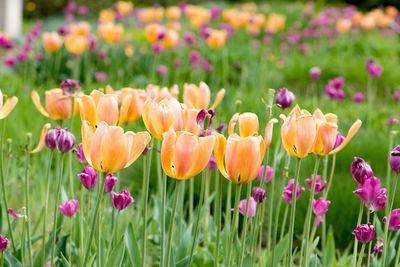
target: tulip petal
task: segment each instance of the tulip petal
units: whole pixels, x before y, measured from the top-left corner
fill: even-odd
[[[216,109],[219,104],[220,104],[223,99],[225,95],[225,89],[222,89],[218,91],[216,98],[213,104],[210,108],[211,109]]]
[[[259,170],[260,164],[259,158],[261,158],[260,143],[262,139],[254,136],[251,136],[244,138],[238,143],[237,148],[237,156],[240,161],[240,175],[237,181],[239,183],[245,183],[249,182],[255,178]]]
[[[199,105],[195,108],[202,109],[207,109],[210,103],[210,101],[211,95],[210,90],[207,84],[201,81],[198,90],[199,94],[197,95],[199,96],[197,100],[198,104]]]
[[[82,122],[81,130],[82,138],[82,145],[85,157],[89,165],[93,166],[91,159],[91,145],[94,133],[93,132],[93,126],[86,120]]]
[[[96,113],[96,105],[94,100],[92,97],[84,95],[80,99],[76,99],[79,106],[81,120],[84,121],[84,120],[88,121],[94,128],[97,124]]]
[[[216,161],[217,166],[222,175],[226,178],[230,178],[229,177],[225,169],[224,162],[226,146],[226,138],[222,135],[218,133],[215,134],[216,138],[214,149],[214,153]]]
[[[10,112],[14,109],[18,101],[18,98],[14,96],[13,96],[5,102],[5,103],[2,107],[0,111],[0,119],[3,119],[8,116]]]
[[[31,154],[37,153],[41,151],[42,151],[46,144],[45,143],[46,135],[51,126],[50,123],[48,123],[44,125],[41,131],[41,134],[38,145],[37,144],[36,148],[30,151]]]
[[[102,121],[98,125],[93,135],[92,134],[92,139],[90,145],[90,154],[86,154],[85,150],[84,149],[85,156],[86,158],[90,158],[92,165],[96,170],[100,171],[104,171],[101,165],[102,157],[102,140],[104,136],[110,128],[106,122]]]
[[[128,154],[127,162],[125,166],[126,167],[127,167],[137,160],[138,157],[142,154],[146,147],[150,142],[151,141],[151,137],[149,133],[147,132],[139,132],[135,134],[132,132],[126,132],[125,134],[127,138],[128,142],[128,149],[129,147]]]
[[[121,170],[126,165],[128,156],[128,144],[127,139],[124,135],[124,130],[120,127],[114,126],[110,126],[103,136],[101,142],[101,152],[100,150],[101,158],[101,168],[103,172],[108,173],[115,173]]]
[[[281,137],[282,143],[286,151],[290,154],[296,157],[296,153],[294,149],[295,147],[296,133],[297,129],[297,125],[295,121],[295,116],[296,115],[292,114],[287,118],[283,115],[279,116],[284,120],[284,122],[281,127]]]
[[[184,84],[184,91],[183,95],[184,105],[185,103],[188,107],[199,108],[198,105],[198,100],[199,98],[197,89],[196,91],[196,86],[193,84]]]
[[[278,122],[278,120],[274,118],[267,123],[265,130],[264,137],[265,146],[267,150],[268,149],[271,143],[273,135],[273,128],[274,124]]]
[[[241,178],[240,175],[241,166],[242,159],[240,157],[244,155],[239,155],[238,150],[239,143],[241,142],[241,138],[236,134],[229,136],[226,147],[225,158],[226,170],[229,176],[229,179],[235,183],[239,183]]]
[[[247,112],[242,114],[240,114],[238,119],[239,133],[241,137],[245,137],[253,135],[258,133],[259,127],[259,123],[257,115],[253,113]]]
[[[296,122],[297,126],[295,146],[295,150],[297,158],[302,158],[308,155],[312,150],[315,141],[316,131],[316,125],[314,117],[311,115],[301,115],[297,120]]]
[[[188,132],[179,132],[179,133],[176,139],[175,146],[173,165],[174,171],[176,178],[180,178],[185,179],[191,178],[190,173],[191,168],[195,165],[197,157],[198,157],[199,145],[198,137]]]
[[[152,115],[150,111],[151,111],[151,106],[153,102],[151,99],[147,99],[143,107],[142,116],[143,121],[147,129],[151,134],[153,137],[159,140],[163,139],[162,138],[162,136],[158,135],[155,131],[154,127],[152,123],[151,116]]]
[[[336,153],[343,149],[350,141],[352,138],[357,132],[360,128],[362,124],[362,121],[358,119],[351,127],[348,132],[346,137],[340,145],[329,153],[329,155],[335,154]]]
[[[338,120],[337,115],[336,115],[332,113],[327,113],[325,116],[326,121],[332,123],[337,124],[338,122]]]
[[[333,123],[325,122],[323,122],[318,128],[316,135],[315,143],[314,145],[313,152],[318,155],[326,155],[332,150],[334,146],[336,141],[337,129],[337,125]]]
[[[161,151],[161,161],[162,167],[167,176],[174,178],[176,177],[172,168],[174,156],[175,147],[176,135],[175,131],[171,128],[168,132],[164,134],[164,138],[162,142]]]
[[[199,144],[198,151],[197,155],[198,155],[194,165],[192,167],[189,177],[193,177],[200,173],[206,167],[210,160],[211,155],[216,141],[216,137],[212,135],[208,136],[199,138]]]
[[[120,109],[118,123],[119,127],[120,126],[128,122],[129,110],[132,100],[132,95],[128,95],[123,98],[122,103]]]
[[[236,129],[234,129],[238,121],[240,115],[239,113],[235,113],[231,118],[228,125],[228,134],[229,136],[233,134],[234,134],[235,130]]]
[[[118,101],[115,95],[105,94],[107,95],[102,96],[98,101],[96,110],[97,118],[97,122],[103,121],[107,122],[108,125],[116,125],[119,117]]]
[[[35,106],[41,114],[45,116],[45,117],[49,117],[49,115],[45,108],[42,105],[40,101],[40,97],[38,93],[34,90],[31,93],[31,97],[33,102]]]

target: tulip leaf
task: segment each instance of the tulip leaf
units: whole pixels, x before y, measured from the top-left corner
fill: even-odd
[[[111,252],[109,258],[108,257],[106,266],[111,267],[117,267],[122,265],[123,257],[124,259],[125,249],[125,245],[124,238],[121,238],[121,239]]]
[[[186,229],[184,233],[176,253],[176,258],[179,259],[179,263],[180,262],[185,258],[183,257],[187,256],[188,250],[190,247],[192,239],[192,228],[193,224],[190,224]]]
[[[287,234],[275,247],[273,250],[273,255],[270,256],[267,261],[266,266],[270,267],[274,267],[278,266],[283,257],[287,252],[289,244],[289,237]]]
[[[62,252],[61,253],[60,257],[61,255],[61,261],[63,266],[65,267],[69,267],[71,266],[70,264]]]
[[[11,253],[7,251],[5,253],[5,261],[8,265],[9,266],[16,267],[20,267],[21,265],[20,261]]]
[[[129,258],[132,265],[133,266],[140,266],[141,260],[141,254],[137,240],[137,239],[134,232],[132,223],[131,223],[127,226],[125,234],[125,243]]]
[[[324,266],[332,266],[334,265],[336,249],[335,248],[335,244],[332,227],[330,227],[328,232],[325,249],[323,253],[324,253],[323,260],[324,258]]]

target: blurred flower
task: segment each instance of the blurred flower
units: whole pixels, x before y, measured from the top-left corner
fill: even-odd
[[[373,176],[374,174],[372,169],[370,165],[363,159],[359,157],[354,157],[353,161],[351,165],[351,172],[353,177],[359,184],[363,184],[366,179]]]
[[[190,46],[193,45],[195,38],[193,34],[189,32],[185,32],[184,35],[184,39],[186,43]]]
[[[6,66],[11,68],[15,66],[16,64],[16,60],[12,57],[6,57],[4,61],[4,63]]]
[[[365,97],[364,96],[362,92],[359,91],[355,92],[355,93],[353,97],[353,102],[357,103],[361,103],[364,102]]]
[[[60,35],[56,32],[45,32],[44,34],[43,32],[42,40],[44,49],[49,52],[54,52],[58,51],[61,47],[63,43],[63,41]]]
[[[292,198],[294,187],[294,179],[290,179],[288,182],[287,186],[285,186],[283,191],[282,198],[286,203],[291,204],[292,202]],[[306,190],[302,187],[301,187],[299,183],[297,183],[296,190],[296,199],[298,200],[300,197],[302,191]]]
[[[128,206],[134,202],[134,200],[132,196],[130,194],[127,189],[123,189],[120,193],[111,192],[111,200],[114,207],[119,211],[124,209]]]
[[[5,236],[0,234],[0,250],[1,252],[5,251],[8,247],[9,245],[9,241]]]
[[[352,232],[352,234],[356,237],[359,242],[364,243],[368,243],[374,239],[375,233],[375,229],[373,225],[369,224],[362,224],[358,226]]]
[[[396,115],[392,115],[387,121],[387,125],[391,126],[395,124],[398,124],[399,122],[399,120],[397,116]]]
[[[64,36],[66,36],[69,32],[68,26],[66,25],[61,25],[58,29],[57,31],[59,35]]]
[[[309,71],[309,75],[311,80],[318,80],[320,77],[321,73],[321,69],[318,67],[312,67]]]
[[[276,97],[275,102],[277,105],[279,107],[283,109],[290,107],[295,99],[295,95],[290,91],[286,88],[283,87],[279,89],[278,90]]]
[[[373,249],[372,256],[376,256],[375,257],[382,253],[384,246],[384,239],[382,237],[378,237],[377,240],[377,241]]]
[[[60,87],[64,94],[71,95],[72,95],[77,92],[80,91],[80,86],[79,81],[71,79],[67,79],[62,81]]]
[[[393,100],[396,102],[400,102],[400,90],[396,90],[395,92],[394,90],[393,96]]]
[[[387,199],[386,193],[386,189],[380,187],[381,183],[380,179],[372,176],[365,180],[363,184],[358,184],[358,189],[354,191],[354,192],[368,209],[373,212],[375,211],[379,211],[383,209],[386,203]]]
[[[95,77],[97,81],[102,82],[106,81],[108,80],[108,76],[106,72],[101,72],[102,71],[98,72],[95,72]]]
[[[116,177],[112,174],[108,174],[106,177],[105,183],[104,192],[107,193],[111,192],[118,181],[118,178]]]
[[[214,170],[216,167],[216,161],[214,155],[211,155],[208,165],[208,169],[210,170]]]
[[[192,62],[192,64],[197,62],[200,58],[200,56],[199,52],[194,50],[193,52],[192,50],[189,54],[189,60],[191,64]]]
[[[343,89],[344,83],[344,78],[342,77],[337,77],[329,81],[325,88],[325,92],[331,99],[336,100],[340,100],[344,99],[345,95],[345,93]]]
[[[266,22],[265,24],[265,28],[267,32],[275,33],[276,32],[283,30],[285,27],[286,18],[285,16],[281,14],[271,13],[268,17]]]
[[[81,163],[86,164],[87,162],[85,158],[85,155],[84,155],[82,143],[81,143],[77,145],[78,146],[71,151],[74,153],[75,153],[77,158]]]
[[[323,180],[322,180],[320,175],[317,175],[315,181],[314,180],[315,188],[315,193],[318,193],[316,194],[323,192],[327,184],[327,182]],[[313,191],[312,190],[313,179],[312,178],[308,178],[304,181],[308,184],[308,187],[309,191]]]
[[[389,159],[390,166],[393,171],[398,174],[399,172],[400,174],[400,145],[398,145],[391,151]]]
[[[79,204],[78,200],[74,199],[66,201],[64,204],[63,204],[59,206],[59,209],[62,214],[68,217],[70,217],[74,216],[78,209],[79,205]]]
[[[7,117],[15,107],[16,106],[18,102],[18,98],[15,96],[13,96],[9,98],[4,102],[5,98],[3,95],[2,91],[0,89],[0,120],[1,120]]]
[[[83,6],[79,6],[78,11],[77,10],[78,15],[83,16],[87,15],[87,14],[89,10],[87,6],[81,5]]]
[[[247,216],[250,218],[254,217],[256,213],[257,204],[256,200],[252,197],[250,197],[249,200],[248,208],[247,212]],[[248,200],[244,199],[240,201],[239,206],[239,211],[241,215],[245,216],[246,212],[247,201]]]
[[[253,187],[252,190],[252,196],[257,203],[261,203],[265,201],[266,197],[266,193],[265,190],[259,187]]]
[[[315,215],[317,216],[314,223],[314,227],[318,227],[323,220],[323,215],[327,212],[329,207],[331,203],[332,202],[328,201],[321,197],[322,198],[316,199],[318,200],[313,200],[312,205],[312,209]]]
[[[103,23],[99,24],[98,28],[98,32],[101,39],[103,39],[106,43],[115,44],[119,43],[122,39],[123,38],[124,30],[123,26],[120,24],[115,24],[111,22],[107,22],[109,23]]]
[[[257,176],[258,180],[262,181],[263,179],[264,170],[265,170],[264,181],[266,183],[270,182],[274,174],[274,170],[271,166],[267,165],[266,171],[263,164],[260,168]]]
[[[175,59],[173,62],[173,66],[176,68],[178,68],[182,66],[182,60],[178,58],[179,59]]]
[[[379,78],[382,74],[383,70],[382,66],[376,63],[374,59],[368,59],[366,66],[366,68],[368,72],[372,78]]]
[[[7,214],[9,214],[11,216],[16,219],[22,218],[25,216],[22,214],[17,213],[14,209],[10,208],[7,210]]]
[[[227,32],[224,30],[211,30],[209,35],[206,40],[207,45],[211,48],[219,48],[224,46],[226,42],[227,38]]]
[[[82,184],[85,188],[89,190],[95,187],[97,180],[97,174],[93,167],[87,166],[85,166],[83,170],[79,175],[80,180]]]
[[[163,51],[163,47],[162,44],[161,44],[157,42],[155,43],[153,43],[152,46],[152,51],[157,54],[162,52]]]
[[[166,75],[168,72],[168,67],[164,65],[160,65],[156,68],[156,72],[161,75]]]

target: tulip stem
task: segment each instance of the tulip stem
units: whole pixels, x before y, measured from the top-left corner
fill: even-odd
[[[171,248],[172,240],[175,218],[176,209],[180,191],[180,187],[182,183],[181,181],[177,180],[176,181],[175,194],[174,199],[171,216],[170,219],[169,231],[169,235],[167,244],[166,259],[166,266],[165,264],[162,266],[165,266],[169,267],[170,265],[170,252]]]
[[[286,205],[284,213],[284,215],[281,228],[280,239],[281,240],[283,239],[286,226],[287,217],[288,213],[288,209],[289,205]]]
[[[97,218],[99,210],[99,207],[102,200],[104,190],[105,182],[102,181],[102,173],[99,173],[99,181],[100,185],[95,208],[93,216],[91,225],[89,238],[86,249],[84,260],[83,267],[86,267],[88,263],[91,246],[93,240],[94,234],[96,228]],[[99,255],[96,256],[99,257]]]
[[[399,266],[400,254],[400,248],[398,247],[397,249],[395,261],[395,265],[393,266]],[[391,234],[389,234],[389,239],[390,241]]]
[[[206,183],[206,171],[203,171],[202,176],[201,186],[200,197],[198,204],[197,213],[197,218],[196,218],[194,227],[193,232],[194,235],[191,247],[189,260],[188,265],[189,266],[191,266],[193,257],[194,249],[196,245],[197,241],[197,237],[199,225],[201,211],[201,207],[203,203],[205,189]]]
[[[166,197],[166,193],[167,179],[166,174],[163,174],[162,183],[162,201],[161,214],[162,218],[161,227],[161,253],[160,257],[161,267],[165,267],[164,263],[165,249],[164,251],[165,243],[165,215]]]
[[[55,151],[51,150],[48,161],[48,165],[46,175],[47,186],[46,193],[45,206],[43,223],[42,238],[42,263],[43,267],[46,263],[46,252],[45,254],[46,246],[46,228],[47,224],[46,222],[48,210],[49,195],[50,189],[50,175],[52,163],[54,152]]]
[[[325,193],[324,198],[327,199],[329,193],[333,180],[335,170],[336,162],[336,155],[335,153],[332,157],[332,161],[331,170],[328,183]]]
[[[235,242],[234,241],[236,234],[238,223],[238,214],[240,198],[242,186],[242,184],[238,184],[236,188],[235,199],[234,206],[233,223],[231,226],[230,239],[229,237],[227,256],[227,266],[231,266],[230,261],[231,263],[231,253],[232,247]]]
[[[292,193],[292,203],[290,220],[289,233],[289,247],[288,251],[289,255],[289,266],[293,266],[293,257],[292,253],[293,251],[293,244],[294,228],[295,220],[296,200],[297,200],[296,196],[297,190],[297,186],[299,178],[301,162],[301,158],[297,158],[296,163],[295,172],[295,176],[294,187]]]
[[[113,229],[111,238],[110,239],[107,250],[106,257],[108,259],[110,255],[111,249],[113,242],[114,239],[117,231],[118,230],[116,226],[115,226]],[[118,210],[116,216],[116,225],[117,225],[118,220],[119,218],[120,210]]]
[[[148,154],[143,157],[144,164],[143,165],[143,182],[144,186],[143,199],[143,210],[142,237],[142,246],[143,250],[141,262],[141,266],[143,267],[145,264],[146,253],[147,229],[147,205],[148,201],[149,181],[151,168],[152,154],[152,150],[150,150]]]
[[[355,238],[353,250],[353,266],[355,266],[357,262],[358,243],[358,241],[356,237]],[[357,226],[360,225],[363,213],[363,204],[364,203],[360,202],[359,213],[358,212]]]
[[[312,203],[314,199],[316,183],[316,177],[318,172],[320,160],[321,158],[320,156],[316,156],[315,164],[312,179],[312,186],[308,206],[306,219],[304,236],[303,237],[305,249],[305,255],[304,253],[305,261],[305,267],[308,267],[309,261],[309,256],[308,258],[309,250],[309,237],[310,233],[311,221],[312,213],[311,215],[312,209]],[[300,255],[300,265],[301,267],[302,259],[302,252]],[[302,247],[301,251],[302,249],[303,251],[303,245]]]
[[[26,148],[26,152],[25,173],[25,201],[26,213],[28,217],[26,221],[27,232],[28,252],[28,257],[30,266],[33,266],[32,250],[31,233],[30,223],[31,219],[30,208],[30,203],[29,184],[29,180],[30,160],[30,153],[31,139],[31,135],[28,134],[28,139]]]
[[[386,253],[388,246],[387,246],[390,241],[390,239],[388,239],[388,231],[390,219],[390,214],[393,207],[393,205],[396,193],[397,187],[397,182],[399,178],[400,177],[396,177],[396,179],[394,179],[394,184],[392,192],[389,196],[390,199],[391,197],[390,206],[386,214],[387,222],[386,220],[384,235],[384,241],[383,258],[383,265],[381,266],[386,266],[386,257],[387,253]]]
[[[193,204],[194,198],[194,181],[195,180],[191,179],[189,181],[189,221],[193,221],[193,216],[194,202]]]
[[[73,218],[71,218],[70,221],[70,229],[69,246],[69,264],[72,265],[72,258],[73,242]]]
[[[241,250],[239,256],[239,265],[237,266],[242,266],[243,262],[243,258],[246,245],[246,244],[247,224],[249,215],[249,205],[252,188],[252,182],[249,182],[247,186],[246,205],[244,217],[243,227],[241,237],[242,242]]]
[[[221,208],[222,196],[222,178],[219,174],[219,172],[216,172],[217,179],[216,180],[218,181],[217,186],[217,190],[216,209],[217,226],[216,241],[216,247],[214,261],[214,267],[218,267],[219,247],[220,240],[221,224],[221,216],[222,210],[221,212],[222,206]]]
[[[369,243],[368,252],[367,263],[367,267],[370,267],[370,260],[371,256],[370,258],[371,252],[372,242]],[[375,227],[375,223],[377,214],[375,211],[372,223]]]
[[[365,247],[365,243],[362,244],[364,245],[362,245],[359,257],[357,264],[357,267],[361,267],[363,259]]]

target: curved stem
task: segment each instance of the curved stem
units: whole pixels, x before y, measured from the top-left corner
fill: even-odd
[[[174,226],[176,209],[180,191],[180,187],[182,183],[181,181],[177,180],[176,181],[175,193],[172,211],[170,220],[169,231],[169,235],[167,244],[166,259],[166,265],[163,265],[168,267],[170,263],[170,254],[172,241],[173,231]]]
[[[327,187],[325,193],[324,198],[327,199],[332,183],[334,175],[335,168],[336,164],[336,155],[335,153],[332,157],[332,162],[330,175]]]
[[[286,205],[285,209],[284,214],[281,230],[280,237],[281,241],[283,239],[286,226],[287,217],[288,213],[288,209],[289,205]]]
[[[236,232],[238,223],[238,213],[240,198],[242,186],[242,184],[238,184],[236,188],[235,200],[234,209],[233,219],[233,223],[231,226],[231,230],[229,238],[227,256],[227,265],[230,266],[231,258],[231,252],[234,241],[234,237],[236,236]]]
[[[243,262],[243,258],[246,245],[246,237],[247,229],[248,215],[249,205],[252,187],[252,182],[250,182],[247,186],[246,205],[244,219],[242,232],[241,237],[242,242],[241,250],[239,256],[239,265],[237,266],[242,266]]]

